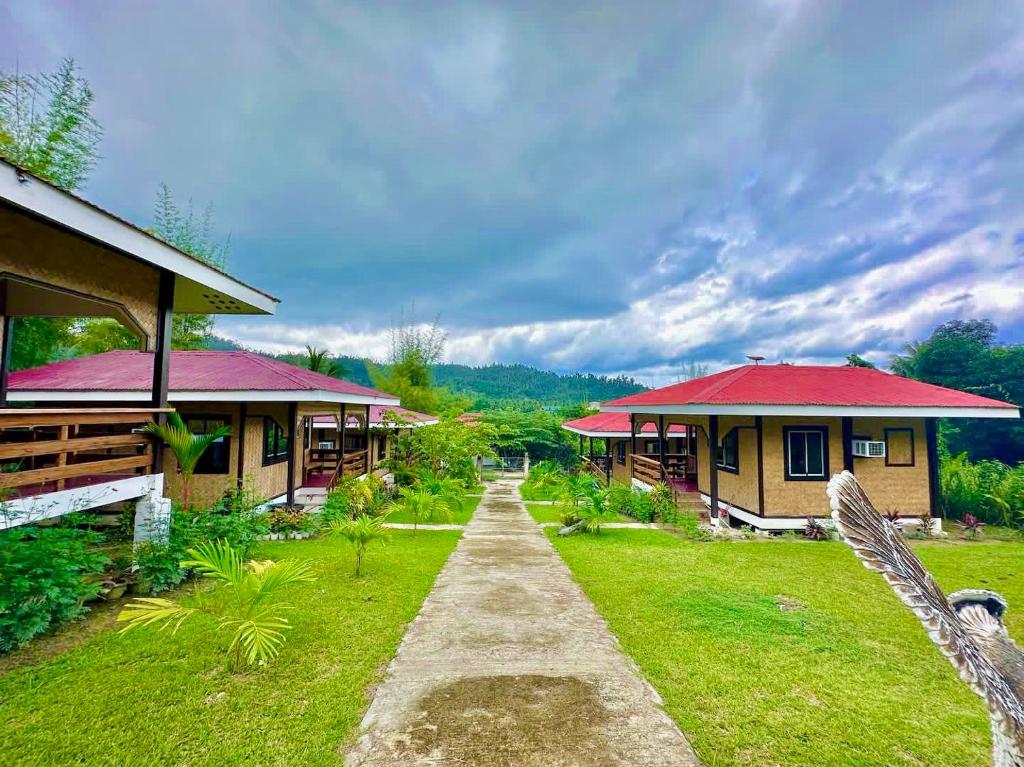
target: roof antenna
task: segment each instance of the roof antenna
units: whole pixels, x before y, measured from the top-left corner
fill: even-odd
[[[765,356],[755,355],[747,355],[747,359],[753,362],[757,367],[761,361],[765,360]]]

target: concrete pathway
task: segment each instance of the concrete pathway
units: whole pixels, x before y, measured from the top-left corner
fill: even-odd
[[[477,767],[600,767],[621,766],[684,767],[699,764],[683,735],[662,709],[656,692],[641,678],[541,530],[520,503],[516,480],[492,482],[416,620],[412,623],[362,723],[361,736],[344,762],[350,767],[465,765]]]

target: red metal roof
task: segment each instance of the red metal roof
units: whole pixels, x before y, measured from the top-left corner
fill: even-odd
[[[319,391],[396,400],[393,396],[377,390],[246,351],[172,351],[171,355],[169,388],[172,401],[174,392],[279,391]],[[113,351],[72,359],[10,373],[9,391],[98,392],[124,392],[149,391],[151,387],[154,355],[148,352],[132,351]]]
[[[868,368],[848,366],[802,366],[780,365],[747,365],[696,379],[632,395],[608,402],[604,406],[753,405],[778,405],[855,407],[860,406],[870,407],[983,408],[1015,410],[1016,406],[997,400],[909,379]]]
[[[612,435],[630,434],[631,429],[630,420],[630,414],[625,412],[608,412],[606,413],[599,413],[567,421],[562,424],[563,428],[576,432],[605,433]],[[668,430],[670,435],[681,436],[686,435],[686,426],[679,424],[670,424]],[[644,424],[637,434],[657,433],[656,423],[649,422]]]
[[[400,406],[369,405],[369,421],[371,427],[386,424],[393,428],[396,426],[401,427],[403,422],[411,426],[437,423],[439,419],[434,416],[407,409]],[[337,428],[337,418],[332,415],[319,415],[314,417],[314,426],[321,428]],[[358,425],[358,419],[350,416],[347,420],[347,426]]]

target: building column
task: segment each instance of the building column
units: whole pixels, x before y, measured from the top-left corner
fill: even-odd
[[[941,518],[939,463],[937,444],[937,420],[933,418],[925,418],[925,427],[926,447],[928,466],[928,481],[930,505],[930,513],[933,518]]]
[[[580,434],[579,437],[579,457],[582,459],[585,455],[585,446],[584,448],[585,439],[584,435]]]
[[[287,462],[287,493],[286,502],[288,506],[294,505],[295,499],[295,483],[296,449],[302,447],[302,440],[299,438],[297,424],[297,402],[289,402],[288,407],[289,441],[289,450]]]
[[[345,450],[347,415],[347,405],[343,403],[340,409],[340,419],[338,433],[338,450],[339,472],[339,477],[344,479],[344,470],[343,466],[345,457]]]
[[[758,486],[758,510],[760,515],[764,517],[765,511],[764,465],[763,442],[763,417],[759,415],[755,417],[755,426],[757,445],[757,464]]]
[[[842,427],[843,459],[843,469],[853,474],[854,470],[854,457],[852,452],[853,430],[853,421],[852,417],[844,416],[841,421]]]
[[[719,519],[718,469],[717,465],[718,431],[718,415],[710,415],[708,421],[708,439],[711,515],[713,524],[717,524]]]
[[[172,333],[173,329],[173,309],[175,290],[175,273],[163,270],[160,275],[154,355],[153,374],[151,390],[151,403],[154,408],[164,408],[168,406],[169,371]]]
[[[370,432],[369,419],[370,407],[368,404],[365,409],[364,422],[364,444],[365,448],[364,463],[364,472],[369,475],[370,465]]]
[[[247,403],[243,402],[240,405],[238,424],[237,448],[238,452],[237,461],[237,486],[239,490],[243,490],[244,484],[245,452],[246,446],[247,416]]]
[[[2,329],[3,336],[0,342],[0,407],[8,407],[8,385],[13,345],[13,335],[14,317],[5,314],[3,318]]]
[[[636,419],[634,413],[630,413],[630,453],[627,465],[629,472],[630,481],[632,481],[634,460],[636,453],[637,440],[636,429]]]
[[[658,432],[659,458],[661,469],[662,480],[667,479],[666,460],[666,432],[665,419],[664,415],[659,415],[657,424]]]
[[[610,482],[611,472],[612,453],[611,448],[611,439],[607,436],[604,440],[605,446],[605,466],[606,482]]]

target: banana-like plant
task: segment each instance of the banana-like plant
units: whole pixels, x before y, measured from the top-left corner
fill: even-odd
[[[328,534],[334,537],[340,537],[349,541],[355,549],[356,558],[355,575],[359,576],[361,572],[361,566],[366,550],[371,543],[377,540],[383,541],[389,534],[388,528],[384,527],[386,517],[382,516],[372,517],[364,513],[355,518],[336,519],[329,523],[327,530]]]
[[[199,460],[212,443],[231,435],[231,429],[227,426],[220,427],[207,434],[199,435],[192,433],[177,412],[170,412],[167,418],[167,422],[162,424],[153,422],[146,424],[146,431],[162,440],[174,455],[182,475],[182,497],[185,514],[190,511],[191,488],[194,471]]]
[[[216,619],[216,630],[229,630],[233,635],[228,649],[229,669],[236,669],[243,663],[251,665],[268,663],[278,655],[285,640],[285,632],[293,627],[281,613],[291,607],[275,599],[278,592],[286,586],[300,582],[311,582],[315,579],[308,563],[295,560],[273,561],[269,560],[244,562],[238,551],[225,541],[207,542],[187,551],[191,559],[180,562],[182,568],[192,568],[205,577],[218,582],[218,586],[209,592],[198,592],[194,606],[184,606],[172,600],[160,598],[138,598],[127,604],[116,620],[127,624],[118,632],[123,634],[133,629],[161,623],[160,631],[171,625],[173,635],[187,619],[197,613],[206,613]]]
[[[438,517],[446,522],[450,522],[452,518],[452,512],[447,502],[441,497],[419,489],[404,487],[399,490],[397,499],[390,505],[388,513],[397,512],[405,512],[413,518],[413,530],[415,536],[420,519],[433,520]]]

